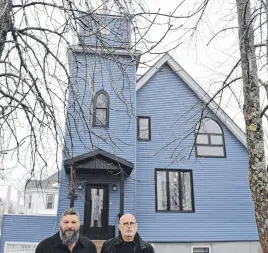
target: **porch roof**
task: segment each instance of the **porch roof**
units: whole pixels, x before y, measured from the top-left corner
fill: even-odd
[[[126,176],[130,175],[134,167],[133,163],[101,149],[99,149],[65,160],[64,163],[65,172],[69,175],[71,166],[75,168],[77,173],[85,173],[89,174],[93,173],[102,174],[113,174],[120,173],[122,170]]]

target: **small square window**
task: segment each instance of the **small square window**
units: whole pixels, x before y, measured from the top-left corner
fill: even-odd
[[[150,117],[139,116],[137,120],[137,139],[139,140],[150,141],[151,139],[151,128]]]
[[[209,245],[202,245],[198,246],[192,246],[191,251],[191,253],[212,253],[211,250],[211,246]]]
[[[220,136],[216,135],[212,135],[210,136],[211,138],[211,144],[214,145],[223,145],[224,144],[223,140],[223,136],[219,135]]]

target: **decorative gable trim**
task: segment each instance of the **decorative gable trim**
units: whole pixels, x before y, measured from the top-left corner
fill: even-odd
[[[195,80],[175,61],[173,57],[166,53],[138,80],[136,87],[136,91],[140,90],[152,77],[157,71],[159,71],[164,64],[168,64],[173,71],[188,85],[205,104],[209,102],[212,99]],[[208,106],[212,111],[226,126],[237,138],[246,148],[246,138],[245,134],[236,124],[220,107],[213,99],[208,105]]]
[[[66,174],[69,174],[71,166],[74,166],[78,172],[89,173],[105,173],[109,171],[119,173],[122,171],[124,172],[126,176],[129,176],[134,168],[134,164],[131,162],[101,149],[98,149],[93,151],[68,159],[64,161],[64,166]]]

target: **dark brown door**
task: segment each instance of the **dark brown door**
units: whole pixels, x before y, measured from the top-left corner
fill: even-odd
[[[87,185],[86,189],[85,202],[84,224],[83,229],[84,227],[84,233],[91,235],[91,239],[99,239],[103,237],[103,235],[107,233],[108,221],[108,185]]]

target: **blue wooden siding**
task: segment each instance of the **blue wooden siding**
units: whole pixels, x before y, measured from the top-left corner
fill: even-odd
[[[72,87],[69,91],[69,114],[67,119],[66,140],[66,159],[89,152],[99,147],[104,150],[134,163],[135,161],[135,136],[136,132],[135,127],[136,122],[135,117],[135,100],[136,94],[135,90],[136,74],[136,65],[130,56],[116,56],[115,58],[96,56],[89,54],[86,55],[78,54],[73,61],[72,70]],[[92,98],[98,91],[103,89],[110,95],[109,125],[108,129],[92,127],[92,117],[93,109]],[[94,86],[93,93],[90,87],[89,81]],[[76,69],[77,65],[79,69]]]
[[[2,234],[0,242],[0,253],[4,253],[4,246],[6,241],[11,242],[39,242],[44,239],[54,234],[57,229],[56,224],[56,216],[35,216],[13,215],[4,215],[2,223]]]
[[[83,55],[78,53],[73,62],[71,70],[72,82],[73,86],[69,91],[69,116],[67,122],[66,136],[65,139],[66,149],[65,156],[69,158],[89,152],[97,148],[100,148],[129,161],[135,163],[135,144],[136,138],[135,101],[136,93],[135,89],[136,75],[136,66],[131,57],[127,56],[102,57],[91,54]],[[109,95],[110,100],[109,121],[109,128],[107,129],[92,127],[92,108],[93,110],[92,98],[98,91],[104,89]],[[104,183],[109,185],[109,190],[115,182],[118,186],[117,192],[110,191],[109,220],[109,225],[116,225],[118,222],[119,204],[119,181],[117,177],[113,176],[108,176],[84,175],[79,177],[78,181],[83,181],[87,180],[92,184]],[[130,180],[135,176],[135,170],[132,171],[131,178],[125,179],[125,211],[134,213],[134,180]],[[70,201],[68,198],[68,176],[62,168],[62,181],[59,198],[59,216],[69,205]],[[84,191],[78,193],[79,195],[75,205],[81,213],[81,222],[83,225],[85,196]],[[77,72],[76,63],[79,67]]]
[[[151,142],[137,141],[137,152],[136,173],[138,181],[136,187],[136,212],[140,233],[149,241],[169,241],[173,242],[192,241],[225,241],[258,240],[252,201],[248,183],[248,163],[246,149],[224,125],[218,121],[223,128],[226,147],[227,158],[209,158],[197,159],[193,150],[192,156],[188,160],[189,151],[193,145],[194,137],[193,129],[200,115],[201,102],[188,86],[166,65],[153,76],[144,87],[137,92],[137,116],[151,116]],[[183,213],[155,212],[155,187],[154,174],[155,168],[186,169],[193,169],[194,195],[195,213]],[[212,113],[206,109],[205,115],[213,117]],[[189,133],[189,138],[182,139]]]
[[[93,54],[76,53],[73,57],[70,67],[70,74],[72,78],[72,86],[69,90],[68,113],[65,142],[66,146],[65,155],[68,159],[91,151],[97,148],[101,148],[107,152],[114,154],[135,164],[136,118],[135,120],[136,97],[136,63],[131,56],[113,55],[100,55],[92,53]],[[108,28],[113,31],[108,35],[102,35],[98,32],[98,36],[103,36],[106,46],[122,47],[127,46],[130,41],[130,24],[127,20],[109,16],[105,17],[97,16],[103,24],[108,24]],[[109,185],[109,225],[115,225],[118,223],[119,203],[119,180],[113,176],[108,176],[84,175],[79,177],[79,181],[83,181],[87,180],[94,185],[102,182]],[[92,127],[93,102],[93,98],[96,93],[103,88],[109,95],[110,102],[109,117],[109,128],[107,129]],[[135,213],[135,203],[133,200],[135,196],[134,189],[135,181],[130,179],[135,178],[135,170],[132,171],[131,178],[126,179],[125,184],[125,212]],[[68,177],[62,169],[62,182],[59,197],[59,216],[69,205],[70,201],[68,198]],[[75,206],[79,211],[81,215],[81,222],[83,225],[85,193],[84,190],[78,193],[78,200],[75,201]],[[96,46],[100,45],[95,35],[85,37],[85,43],[89,45]],[[118,189],[116,192],[110,191],[113,183],[117,183]]]

